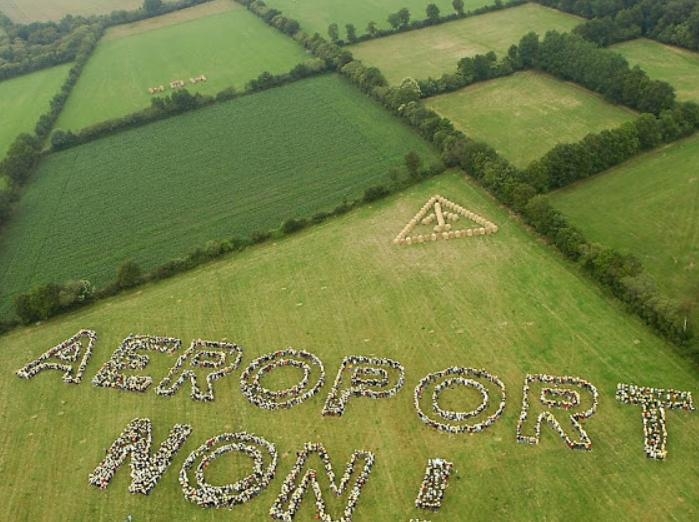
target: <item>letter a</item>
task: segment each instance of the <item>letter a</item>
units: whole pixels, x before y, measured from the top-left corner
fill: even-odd
[[[30,379],[44,370],[56,370],[64,372],[63,377],[64,382],[78,384],[82,381],[83,374],[90,359],[96,342],[96,335],[94,331],[88,330],[81,330],[72,337],[55,346],[17,371],[16,374],[21,378]],[[76,371],[74,364],[80,357],[82,351],[82,357]],[[82,345],[87,340],[87,346]],[[55,362],[49,362],[52,358]]]

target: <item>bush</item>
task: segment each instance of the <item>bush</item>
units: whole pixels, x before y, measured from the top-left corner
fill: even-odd
[[[142,278],[142,271],[139,265],[134,260],[127,260],[120,265],[117,270],[116,285],[119,288],[124,289],[133,287],[139,284]]]
[[[282,223],[281,229],[284,234],[291,234],[305,228],[308,224],[307,220],[302,218],[300,219],[290,218]]]

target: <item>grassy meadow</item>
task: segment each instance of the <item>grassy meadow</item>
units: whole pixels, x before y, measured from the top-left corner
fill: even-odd
[[[549,29],[567,33],[580,23],[580,18],[536,4],[526,4],[520,6],[426,28],[368,41],[349,47],[354,56],[364,62],[378,67],[390,83],[398,83],[406,77],[422,79],[430,76],[435,77],[454,72],[460,58],[494,51],[500,56],[504,56],[510,46],[519,42],[520,38],[531,31],[544,35]]]
[[[67,64],[39,71],[0,82],[0,159],[4,157],[7,150],[18,134],[25,132],[32,132],[40,116],[48,111],[50,101],[59,90],[66,78],[71,65]]]
[[[606,299],[598,289],[509,218],[507,213],[457,174],[447,174],[393,197],[273,244],[267,244],[163,282],[100,303],[70,315],[0,337],[0,441],[0,469],[13,479],[0,483],[0,520],[124,520],[129,513],[137,520],[270,520],[268,512],[304,441],[324,442],[340,475],[353,449],[374,450],[377,460],[354,514],[355,522],[392,522],[427,516],[413,506],[427,458],[442,457],[455,463],[441,511],[427,514],[433,522],[479,519],[498,520],[695,520],[699,514],[698,413],[668,411],[669,455],[665,462],[650,462],[644,455],[640,408],[616,403],[613,395],[618,382],[679,388],[696,392],[699,374],[636,320]],[[141,395],[91,386],[90,380],[128,332],[181,337],[185,344],[196,338],[234,341],[244,347],[243,368],[255,357],[289,345],[315,353],[325,362],[327,380],[319,395],[294,409],[269,412],[252,407],[240,394],[238,371],[215,384],[215,403],[192,403],[187,387],[168,400],[151,391]],[[281,458],[275,480],[260,497],[231,511],[204,510],[184,500],[176,478],[187,455],[214,434],[247,430],[275,442]],[[414,412],[412,391],[423,375],[454,365],[485,368],[505,381],[508,401],[503,417],[481,434],[448,436],[425,427]],[[572,452],[547,425],[542,428],[542,442],[534,448],[514,442],[525,373],[575,374],[592,382],[601,391],[598,412],[583,424],[594,444],[592,452]],[[152,418],[156,445],[176,422],[191,424],[194,432],[150,496],[130,495],[128,465],[121,469],[106,492],[89,487],[87,477],[128,422],[135,417]],[[343,418],[324,418],[319,414],[343,356],[353,354],[397,358],[406,368],[406,386],[395,398],[381,400],[351,399]],[[501,230],[493,236],[398,247],[390,241],[430,196],[438,193],[496,222]],[[12,372],[83,327],[97,330],[99,340],[82,385],[65,385],[57,372],[46,371],[30,381],[19,380]],[[208,476],[222,484],[249,474],[249,461],[235,457],[221,460]],[[175,358],[155,354],[145,373],[159,382]],[[306,497],[296,520],[313,520],[314,502]],[[452,392],[463,409],[473,397]]]
[[[92,15],[107,14],[116,10],[132,10],[140,8],[143,4],[143,0],[0,0],[0,10],[15,22],[22,23],[29,23],[35,21],[59,20],[66,15]]]
[[[699,163],[699,135],[633,159],[603,174],[562,190],[553,195],[553,202],[590,239],[634,254],[642,260],[644,266],[665,292],[692,307],[694,319],[699,327],[699,173],[696,168]]]
[[[222,239],[277,228],[285,218],[308,217],[321,210],[331,210],[345,199],[358,198],[368,186],[388,181],[390,168],[402,166],[405,153],[415,149],[427,164],[436,157],[429,147],[418,135],[338,76],[322,76],[199,110],[48,156],[28,187],[0,241],[0,310],[7,312],[11,295],[40,283],[85,277],[100,285],[113,279],[116,267],[126,258],[133,258],[147,269],[187,253],[213,239]]]
[[[600,96],[572,83],[563,82],[544,74],[528,71],[501,78],[476,84],[454,92],[424,100],[427,106],[450,120],[467,135],[477,140],[484,141],[517,166],[522,167],[540,157],[558,143],[574,142],[583,138],[586,134],[612,128],[634,118],[635,113],[623,107],[610,105]]]
[[[162,85],[166,87],[165,95],[170,92],[168,85],[171,80],[180,79],[185,81],[189,91],[212,94],[231,86],[241,89],[247,82],[265,71],[276,74],[286,72],[309,57],[293,40],[275,30],[231,0],[219,0],[156,18],[110,29],[93,54],[74,89],[57,124],[59,128],[76,130],[98,122],[128,114],[149,106],[152,97],[147,88]],[[189,78],[204,73],[209,81],[193,85],[189,84]]]
[[[443,15],[454,11],[450,0],[354,0],[350,2],[345,0],[268,0],[267,5],[280,10],[284,15],[298,20],[304,30],[310,34],[317,32],[326,37],[329,24],[336,23],[340,30],[341,37],[345,37],[345,24],[355,24],[358,36],[365,33],[368,22],[373,21],[381,28],[390,28],[387,18],[389,14],[394,13],[403,8],[408,8],[411,14],[411,19],[421,20],[426,18],[426,6],[430,3],[437,5]],[[464,7],[466,11],[493,4],[495,0],[464,0]]]
[[[665,81],[674,86],[679,100],[699,102],[699,53],[694,52],[681,48],[663,44],[649,39],[638,39],[611,46],[612,49],[625,57],[631,65],[638,65],[648,73],[651,78]]]

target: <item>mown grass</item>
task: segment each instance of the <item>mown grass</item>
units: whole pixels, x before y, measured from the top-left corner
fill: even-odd
[[[640,258],[647,270],[667,293],[679,300],[692,310],[691,316],[699,327],[699,174],[696,167],[699,162],[699,135],[636,158],[616,168],[558,192],[552,196],[554,204],[570,218],[590,239],[634,254]]]
[[[9,478],[0,484],[1,520],[124,520],[129,513],[137,520],[269,520],[268,512],[304,441],[324,442],[340,474],[352,449],[374,450],[378,461],[360,499],[354,521],[387,522],[426,517],[413,506],[427,458],[440,457],[454,461],[455,469],[440,512],[427,515],[432,521],[560,519],[577,520],[695,520],[699,509],[697,454],[699,450],[699,414],[668,411],[669,457],[664,463],[648,461],[643,453],[641,409],[616,403],[614,393],[618,381],[698,391],[699,375],[639,322],[623,312],[566,263],[532,238],[499,207],[455,173],[429,181],[400,195],[273,244],[261,246],[162,283],[134,291],[40,326],[19,330],[0,338],[0,414],[1,468]],[[192,403],[186,389],[169,399],[94,388],[89,381],[128,332],[219,340],[226,338],[244,346],[244,367],[255,357],[289,345],[314,352],[323,359],[329,377],[320,394],[295,409],[271,412],[252,407],[239,393],[239,371],[216,384],[216,402],[206,404]],[[233,511],[203,510],[184,501],[176,477],[187,454],[216,433],[248,430],[275,442],[281,457],[276,479],[263,495]],[[412,389],[425,374],[454,365],[487,369],[503,379],[509,392],[504,417],[484,433],[447,437],[422,425],[412,406]],[[594,444],[592,453],[573,452],[545,425],[539,447],[528,447],[514,442],[525,373],[577,374],[597,386],[601,394],[598,412],[584,424]],[[149,417],[154,421],[156,445],[176,421],[192,424],[194,433],[150,497],[128,494],[129,468],[122,468],[106,492],[89,487],[87,477],[104,456],[104,451],[133,417]],[[342,357],[353,353],[396,358],[406,366],[406,387],[389,400],[352,399],[343,418],[324,418],[319,414]],[[497,222],[501,230],[491,237],[395,247],[390,240],[431,195],[438,193]],[[25,382],[12,372],[82,327],[96,329],[100,339],[82,385],[65,385],[55,371]],[[210,474],[222,484],[250,473],[247,461],[229,458]],[[145,373],[159,381],[173,360],[156,355]],[[313,502],[306,498],[297,520],[313,520]]]
[[[649,39],[638,39],[618,44],[610,48],[624,56],[631,65],[638,65],[654,79],[666,81],[675,87],[678,99],[682,100],[699,102],[699,53],[680,48],[667,45]]]
[[[135,10],[143,6],[143,0],[0,0],[0,10],[17,23],[28,23],[36,21],[59,20],[66,15],[85,15],[83,16],[106,14],[116,10]],[[164,0],[165,4],[169,0]]]
[[[41,115],[49,110],[49,102],[59,90],[67,75],[70,65],[62,65],[0,82],[0,158],[3,158],[7,150],[18,134],[25,132],[33,132],[34,127]]]
[[[317,32],[327,37],[328,26],[334,22],[339,26],[341,37],[345,38],[345,25],[350,23],[355,25],[358,35],[366,33],[366,28],[369,22],[373,21],[381,28],[390,28],[387,18],[389,14],[394,13],[403,8],[407,8],[411,14],[411,19],[421,20],[426,18],[426,6],[430,3],[437,5],[442,15],[454,12],[451,0],[355,0],[350,2],[343,0],[270,0],[267,4],[279,10],[288,17],[298,20],[304,30],[310,34]],[[464,0],[465,11],[493,4],[494,0]]]
[[[523,167],[540,157],[558,143],[576,142],[589,133],[615,127],[634,118],[635,113],[623,107],[610,105],[602,97],[574,84],[560,81],[550,76],[535,72],[523,72],[506,77],[476,84],[455,92],[427,99],[426,105],[449,119],[461,130],[474,139],[484,141],[517,166]]]
[[[208,240],[242,236],[279,227],[283,220],[331,210],[345,199],[358,198],[368,186],[389,181],[389,168],[402,166],[404,154],[415,149],[427,164],[436,156],[418,135],[337,76],[323,76],[228,102],[120,134],[47,157],[30,184],[0,242],[0,266],[1,310],[7,311],[11,296],[36,284],[85,277],[100,285],[113,279],[116,267],[126,258],[133,258],[147,269],[203,246]]]
[[[216,3],[202,5],[153,19],[109,30],[86,66],[57,123],[58,128],[76,130],[98,122],[128,114],[149,106],[152,98],[147,88],[163,85],[167,88],[165,95],[170,93],[168,85],[171,80],[180,79],[186,81],[188,91],[214,94],[227,87],[243,88],[247,82],[265,71],[276,74],[287,72],[295,65],[308,59],[303,48],[230,0]],[[205,73],[208,82],[190,85],[189,78]]]
[[[421,79],[431,76],[436,78],[445,73],[455,73],[458,61],[463,57],[495,51],[499,56],[504,56],[511,45],[518,43],[521,37],[531,31],[542,35],[548,30],[569,31],[581,22],[577,17],[535,4],[527,4],[520,6],[388,37],[361,43],[350,47],[354,56],[367,64],[377,66],[391,83],[398,83],[406,77]]]

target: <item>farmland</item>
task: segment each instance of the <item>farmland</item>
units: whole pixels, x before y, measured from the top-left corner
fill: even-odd
[[[387,19],[388,15],[397,11],[402,8],[409,9],[412,19],[426,19],[426,4],[433,3],[438,6],[442,14],[447,14],[453,12],[450,0],[435,0],[431,2],[427,0],[356,0],[349,2],[342,0],[270,0],[267,4],[281,11],[287,16],[298,20],[304,30],[310,34],[317,32],[323,35],[327,35],[328,26],[333,23],[337,24],[343,36],[345,24],[354,24],[357,30],[357,34],[365,34],[367,25],[370,21],[374,21],[379,28],[390,28]],[[493,4],[493,0],[464,0],[464,7],[466,11]]]
[[[0,82],[0,111],[2,123],[0,127],[0,158],[4,157],[8,147],[19,133],[32,131],[40,115],[46,112],[49,108],[49,103],[52,98],[59,90],[67,75],[70,65],[59,66]]]
[[[34,21],[59,20],[68,14],[77,15],[90,15],[107,14],[115,10],[131,10],[139,8],[143,5],[143,0],[0,0],[0,10],[14,21],[20,23],[29,23]]]
[[[666,81],[675,87],[678,99],[683,100],[699,102],[699,53],[693,52],[680,48],[662,44],[651,40],[643,39],[637,39],[610,47],[625,57],[631,65],[638,65],[642,68],[654,79]]]
[[[634,118],[635,113],[628,109],[610,105],[599,96],[573,84],[565,83],[543,74],[532,72],[525,72],[477,84],[455,92],[427,99],[426,105],[449,119],[469,136],[490,144],[501,154],[516,165],[522,167],[540,157],[558,143],[576,142],[589,133],[615,127]]]
[[[350,47],[354,56],[368,64],[377,66],[391,83],[399,83],[405,77],[423,79],[429,76],[438,77],[445,73],[453,73],[460,58],[494,51],[500,56],[504,56],[510,46],[519,42],[521,37],[532,30],[542,35],[548,30],[569,31],[581,22],[579,18],[534,3],[520,6],[413,31],[361,43]]]
[[[508,217],[506,213],[455,173],[428,181],[404,193],[273,244],[264,245],[159,284],[100,303],[84,311],[0,337],[0,409],[3,441],[2,468],[13,480],[0,484],[2,520],[122,519],[131,513],[143,520],[270,520],[267,512],[304,441],[322,441],[340,475],[353,449],[374,450],[378,460],[358,503],[354,521],[386,522],[424,517],[413,505],[428,456],[453,460],[456,470],[439,513],[429,513],[432,520],[560,518],[577,519],[695,519],[699,502],[697,456],[699,415],[680,411],[668,412],[670,455],[664,463],[649,462],[643,454],[640,408],[618,404],[612,397],[618,381],[694,390],[699,375],[648,330],[615,306]],[[329,379],[320,394],[292,410],[266,411],[252,406],[240,395],[238,372],[215,384],[216,401],[209,404],[192,403],[186,389],[171,398],[96,388],[88,382],[128,332],[179,336],[186,343],[197,337],[234,340],[245,348],[243,368],[256,356],[290,345],[316,353],[325,363]],[[176,476],[187,454],[215,433],[249,430],[276,443],[281,459],[276,477],[265,493],[234,511],[204,510],[184,501]],[[503,418],[481,434],[447,436],[421,424],[412,405],[412,390],[423,375],[452,365],[485,368],[505,381],[509,398]],[[542,441],[536,448],[514,443],[514,434],[522,397],[522,380],[528,371],[578,375],[598,386],[601,396],[598,412],[584,424],[595,446],[591,452],[571,452],[547,425],[542,428]],[[195,430],[151,496],[128,494],[128,466],[121,469],[106,492],[88,486],[87,478],[126,423],[136,416],[152,418],[157,445],[176,421],[191,424]],[[406,368],[406,386],[395,398],[382,400],[352,399],[343,418],[323,418],[319,413],[343,355],[370,354],[398,359]],[[501,228],[494,236],[401,247],[390,244],[393,236],[431,195],[439,193],[495,221]],[[100,339],[82,385],[65,386],[57,372],[47,372],[26,383],[11,373],[32,358],[85,326],[96,330]],[[211,470],[211,478],[226,483],[249,473],[249,463],[236,457]],[[157,383],[173,360],[156,353],[146,371]],[[313,502],[307,497],[296,520],[313,520]]]
[[[387,181],[389,168],[402,165],[404,154],[413,149],[427,162],[435,156],[418,136],[337,76],[323,76],[218,105],[117,135],[49,156],[23,197],[11,224],[4,232],[0,248],[0,285],[3,289],[3,307],[6,312],[9,296],[39,283],[86,277],[98,285],[114,278],[116,266],[129,256],[148,268],[187,253],[210,240],[241,236],[278,227],[283,220],[332,209],[346,198],[359,197],[368,186]]]
[[[695,320],[699,318],[699,214],[699,176],[696,167],[699,162],[699,137],[695,137],[636,158],[608,172],[556,193],[552,201],[591,239],[636,255],[665,292],[694,308]]]
[[[271,28],[239,5],[228,0],[221,0],[156,18],[111,29],[100,43],[84,70],[58,122],[59,128],[76,130],[104,120],[126,115],[149,106],[152,97],[148,92],[149,87],[164,85],[175,79],[185,80],[189,91],[213,94],[227,87],[243,88],[246,82],[266,71],[276,74],[285,72],[308,58],[303,49],[288,38]],[[209,81],[189,86],[189,77],[205,73]]]

